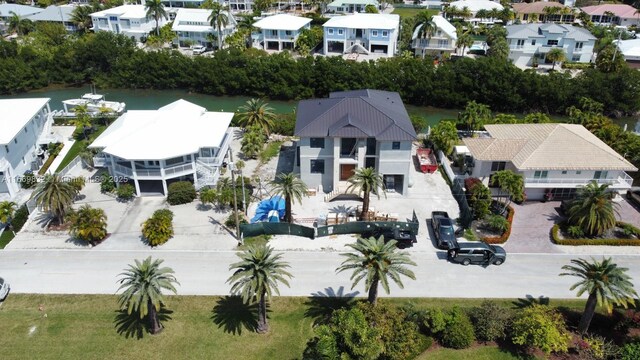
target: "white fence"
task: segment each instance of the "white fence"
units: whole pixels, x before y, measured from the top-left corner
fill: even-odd
[[[79,165],[82,166],[84,165],[80,156],[76,156],[67,166],[60,171],[58,173],[59,176],[64,177],[66,176]]]
[[[451,164],[449,160],[440,149],[439,151],[438,149],[437,154],[438,160],[442,166],[448,178],[453,182],[455,181],[453,180],[459,179],[463,180],[469,177],[469,176],[465,174],[461,175],[459,174],[455,174],[451,166]]]

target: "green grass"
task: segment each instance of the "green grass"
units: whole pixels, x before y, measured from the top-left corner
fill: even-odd
[[[391,13],[400,15],[400,17],[412,17],[416,16],[419,12],[428,11],[433,17],[433,15],[437,15],[438,11],[436,10],[431,10],[433,9],[428,10],[423,8],[394,8],[394,11]]]
[[[270,318],[271,332],[265,335],[259,335],[242,326],[235,326],[248,320],[247,307],[235,301],[221,301],[221,297],[187,296],[169,296],[166,303],[171,319],[164,322],[165,328],[161,334],[153,336],[144,333],[142,338],[128,337],[116,331],[117,297],[109,295],[38,295],[10,294],[0,309],[0,329],[3,359],[139,359],[161,354],[162,359],[299,359],[308,339],[313,336],[312,319],[305,316],[307,298],[276,297],[270,307]],[[471,359],[472,353],[474,360],[491,359],[515,359],[497,348],[479,346],[473,349],[463,350],[433,349],[422,355],[422,359]],[[400,306],[412,302],[417,308],[459,306],[465,308],[480,304],[483,299],[380,299]],[[583,301],[551,301],[551,305],[582,309]],[[514,300],[504,299],[496,302],[512,308]],[[38,311],[39,304],[44,307],[44,311]]]
[[[94,133],[90,134],[88,140],[83,139],[75,141],[71,148],[58,167],[55,171],[56,173],[60,171],[70,163],[80,153],[86,150],[89,145],[107,128],[103,125],[97,125]]]
[[[267,144],[267,145],[259,155],[260,163],[265,164],[271,160],[273,158],[279,155],[282,142],[280,141],[275,141]]]
[[[427,351],[415,359],[420,360],[426,359],[433,360],[518,360],[522,358],[507,351],[494,346],[488,346],[484,347],[476,347],[467,349],[459,350],[440,348],[429,351]]]
[[[4,230],[0,236],[0,249],[4,249],[7,244],[14,238],[14,235],[12,231],[8,230]]]
[[[252,246],[267,245],[268,241],[273,237],[270,235],[259,235],[257,236],[244,238],[243,241],[243,245],[239,247],[240,251],[245,249],[249,246]]]

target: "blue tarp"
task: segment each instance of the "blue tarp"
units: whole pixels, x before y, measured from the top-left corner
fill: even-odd
[[[251,219],[251,223],[254,223],[264,221],[269,221],[273,222],[272,217],[269,216],[269,213],[274,210],[278,211],[279,218],[283,218],[285,214],[285,200],[280,196],[275,196],[269,199],[261,201],[258,205],[255,216]]]

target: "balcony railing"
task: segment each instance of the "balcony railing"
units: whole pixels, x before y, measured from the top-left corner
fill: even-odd
[[[615,178],[593,179],[589,179],[581,178],[583,179],[561,178],[549,178],[527,179],[525,181],[526,184],[585,184],[595,180],[599,184],[622,185],[626,187],[632,187],[633,178],[627,174],[623,173],[624,175],[619,176]]]
[[[155,176],[159,176],[162,174],[161,173],[160,169],[136,169],[136,174],[138,177]]]
[[[98,156],[99,157],[93,157],[93,161],[94,167],[105,167],[107,163],[106,158]]]
[[[165,168],[165,175],[172,175],[193,170],[193,167],[191,163],[187,163],[189,164],[180,165],[168,168]]]
[[[117,164],[115,164],[115,171],[122,174],[129,176],[133,175],[132,174],[132,170],[130,168]]]

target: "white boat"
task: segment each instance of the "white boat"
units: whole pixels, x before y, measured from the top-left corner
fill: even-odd
[[[126,105],[124,102],[105,101],[104,95],[92,93],[88,93],[77,99],[71,99],[62,101],[65,113],[73,113],[76,106],[86,105],[88,114],[98,114],[102,109],[106,109],[115,114],[120,114],[124,112]]]

